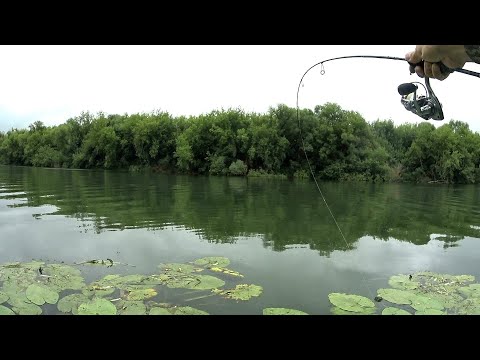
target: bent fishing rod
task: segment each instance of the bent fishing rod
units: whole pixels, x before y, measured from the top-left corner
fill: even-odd
[[[431,88],[429,78],[425,76],[425,87],[422,83],[416,82],[402,84],[398,86],[398,92],[402,97],[401,102],[407,110],[412,112],[425,120],[433,119],[434,120],[444,120],[442,105]],[[311,66],[302,76],[297,89],[297,119],[299,123],[299,92],[304,78],[308,72],[320,64],[321,68],[320,74],[324,76],[325,72],[323,64],[327,62],[341,59],[356,58],[368,58],[394,60],[407,62],[412,66],[423,65],[423,61],[416,64],[408,62],[405,58],[397,57],[374,55],[353,55],[331,58],[317,63]],[[456,68],[452,69],[439,62],[440,69],[443,74],[457,72],[480,78],[480,73],[460,68]],[[418,86],[414,84],[421,84],[425,91],[425,95],[419,95],[417,98],[417,92]]]
[[[442,105],[431,88],[429,78],[425,76],[425,86],[419,82],[405,83],[398,86],[398,92],[401,96],[401,102],[407,110],[412,112],[425,120],[433,119],[434,120],[443,120],[444,116],[442,108]],[[303,151],[312,177],[321,196],[348,249],[349,245],[334,215],[329,206],[323,193],[320,188],[314,173],[305,149],[305,144],[299,116],[299,93],[304,78],[310,70],[320,65],[321,69],[320,74],[325,75],[324,63],[336,60],[354,58],[367,58],[406,61],[412,66],[423,65],[423,61],[419,63],[415,64],[408,62],[405,58],[385,56],[367,55],[352,55],[332,58],[318,62],[310,67],[302,76],[298,85],[296,104],[297,120],[299,128]],[[451,69],[440,62],[439,64],[442,74],[457,72],[480,78],[480,73],[460,68]],[[425,91],[425,95],[417,95],[418,86],[414,84],[421,84]],[[366,286],[366,280],[362,274],[362,280]],[[371,291],[367,284],[367,288],[371,295]]]

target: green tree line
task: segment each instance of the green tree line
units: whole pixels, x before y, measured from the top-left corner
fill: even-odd
[[[318,178],[324,180],[400,181],[419,182],[476,183],[480,181],[480,135],[470,130],[468,124],[453,120],[436,129],[430,122],[395,126],[392,120],[379,120],[369,123],[357,112],[344,110],[338,104],[329,103],[310,109],[301,109],[297,120],[297,110],[284,105],[270,108],[266,114],[247,113],[240,109],[217,110],[197,116],[175,117],[166,112],[157,112],[127,115],[109,115],[84,112],[60,125],[48,127],[38,120],[26,129],[14,129],[0,134],[0,163],[16,165],[92,169],[97,168],[110,169],[127,168],[133,170],[149,169],[180,174],[247,176],[279,176],[291,178],[308,178],[310,170],[303,150],[304,146],[313,171]],[[303,144],[299,134],[303,134]]]

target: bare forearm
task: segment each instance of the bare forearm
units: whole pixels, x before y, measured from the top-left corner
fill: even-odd
[[[464,45],[465,51],[468,56],[471,60],[471,61],[476,63],[480,63],[480,45]]]

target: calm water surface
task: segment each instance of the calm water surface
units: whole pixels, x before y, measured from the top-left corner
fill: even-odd
[[[246,276],[240,282],[236,279],[226,286],[241,283],[261,285],[264,289],[261,296],[243,303],[212,296],[196,300],[189,299],[207,293],[178,289],[163,289],[155,300],[181,305],[187,305],[215,314],[261,314],[265,307],[282,307],[298,309],[311,314],[329,314],[331,306],[327,297],[330,292],[342,292],[374,297],[378,288],[385,287],[390,276],[398,273],[408,274],[423,270],[454,274],[471,274],[480,279],[480,187],[472,185],[455,186],[435,185],[341,183],[319,183],[347,241],[343,240],[313,182],[294,182],[279,180],[211,177],[193,177],[156,174],[132,174],[127,172],[50,169],[0,166],[0,263],[38,259],[43,261],[72,263],[92,259],[111,259],[136,266],[80,267],[88,282],[110,274],[156,274],[160,263],[192,261],[203,256],[226,256],[232,261],[230,267]],[[55,313],[53,307],[45,313]]]

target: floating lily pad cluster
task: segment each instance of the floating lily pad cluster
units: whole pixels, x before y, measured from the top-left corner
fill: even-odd
[[[169,289],[188,289],[200,295],[185,301],[214,296],[218,296],[229,301],[243,302],[259,296],[264,292],[262,286],[237,282],[245,276],[229,268],[230,260],[224,257],[205,257],[189,263],[171,263],[161,264],[157,273],[148,275],[138,274],[123,275],[111,274],[93,282],[86,284],[79,267],[65,264],[47,264],[41,261],[7,263],[0,266],[0,315],[40,315],[54,304],[60,313],[79,315],[208,315],[205,311],[187,306],[181,306],[159,301],[162,290]],[[374,300],[359,295],[340,293],[331,293],[328,297],[333,306],[331,310],[332,314],[366,314],[401,315],[480,314],[480,286],[472,275],[452,275],[429,272],[419,272],[412,275],[394,275],[387,281],[390,287],[378,289]],[[268,307],[263,310],[263,315],[307,315],[304,311],[278,307]]]
[[[0,266],[0,282],[4,283],[0,289],[0,303],[6,303],[10,308],[3,304],[1,310],[1,314],[10,314],[7,308],[17,314],[24,315],[36,315],[41,314],[43,310],[40,306],[46,304],[56,304],[59,298],[59,292],[69,289],[78,289],[85,285],[85,284],[78,270],[61,264],[51,264],[46,266],[44,262],[34,261],[26,263],[8,263]]]
[[[419,272],[412,275],[396,275],[391,277],[388,282],[391,288],[377,289],[377,296],[378,306],[369,299],[362,296],[334,293],[329,295],[330,302],[335,306],[331,310],[333,314],[372,314],[380,312],[384,315],[408,315],[412,314],[421,315],[469,314],[480,314],[480,284],[474,283],[474,276],[468,275],[459,275],[439,274],[431,272]]]
[[[260,295],[263,290],[261,286],[250,284],[238,284],[232,289],[225,289],[226,281],[232,281],[244,276],[234,270],[228,268],[230,261],[224,257],[206,257],[187,264],[174,263],[160,264],[158,273],[149,275],[134,274],[122,276],[115,274],[108,275],[89,284],[85,282],[78,265],[89,264],[102,264],[98,261],[77,263],[73,266],[62,264],[46,264],[40,261],[24,263],[7,263],[0,266],[0,315],[26,314],[33,315],[42,314],[42,307],[48,304],[56,305],[59,312],[80,315],[203,315],[209,314],[204,311],[187,306],[179,306],[155,301],[162,286],[174,289],[188,289],[203,292],[208,291],[210,295],[198,297],[219,296],[228,299],[245,301]],[[111,260],[108,264],[116,263]]]

